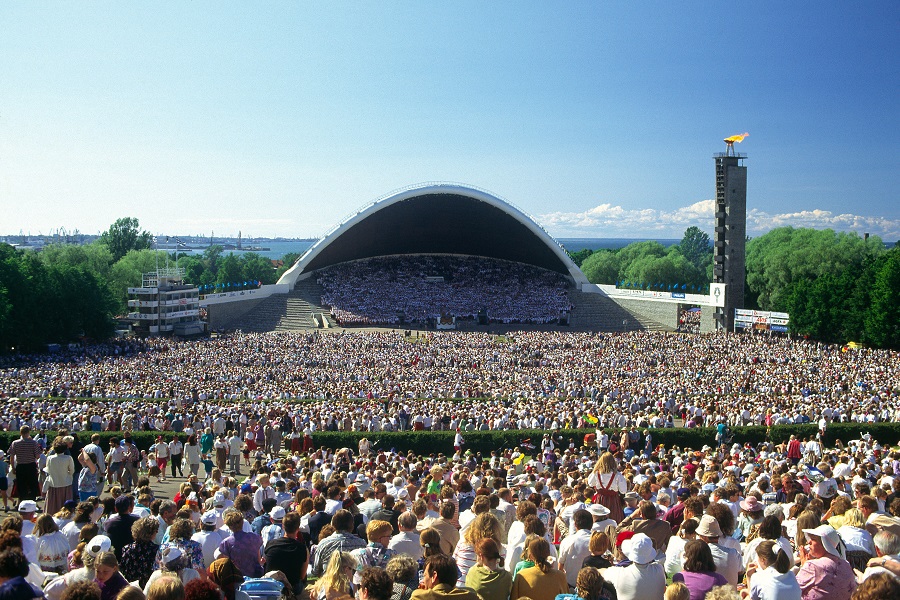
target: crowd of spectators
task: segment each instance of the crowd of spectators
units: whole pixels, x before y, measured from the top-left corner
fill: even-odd
[[[887,351],[853,350],[794,339],[742,334],[689,335],[640,332],[606,334],[567,332],[521,332],[501,338],[483,333],[432,332],[405,337],[401,332],[362,332],[335,334],[300,333],[238,334],[203,340],[150,339],[93,346],[54,354],[0,358],[0,428],[12,431],[29,424],[36,432],[64,427],[72,431],[137,429],[179,432],[212,428],[217,436],[229,421],[236,430],[263,416],[283,433],[297,435],[304,430],[491,429],[597,427],[658,427],[805,423],[898,421],[900,354]]]
[[[285,600],[360,598],[364,600],[616,600],[729,599],[871,600],[899,597],[900,582],[900,453],[865,435],[838,448],[824,446],[821,438],[777,444],[720,444],[697,449],[616,447],[607,441],[563,449],[547,442],[529,452],[520,446],[483,455],[465,450],[462,439],[453,455],[424,455],[374,448],[365,440],[345,448],[270,449],[254,456],[245,473],[206,467],[204,474],[186,472],[178,492],[170,499],[159,498],[144,469],[127,488],[108,469],[97,493],[77,502],[71,494],[59,508],[41,510],[33,500],[23,500],[0,524],[0,598],[46,598],[56,600],[247,600],[273,592]],[[93,454],[97,451],[64,434],[53,455]],[[113,461],[115,446],[105,457]]]
[[[322,304],[331,308],[331,314],[341,326],[413,324],[421,324],[447,316],[474,321],[482,312],[490,322],[539,324],[555,322],[572,307],[567,291],[568,285],[564,275],[525,264],[474,256],[420,255],[422,256],[380,257],[344,263],[317,272],[317,280],[323,287]]]

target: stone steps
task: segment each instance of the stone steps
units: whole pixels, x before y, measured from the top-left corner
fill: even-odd
[[[322,289],[314,280],[308,279],[298,283],[294,290],[286,294],[276,294],[265,299],[257,306],[237,320],[234,328],[250,332],[293,331],[319,328],[314,315],[322,314],[331,327],[336,326],[324,308],[320,305]]]
[[[667,330],[662,324],[630,312],[605,295],[600,294],[569,290],[569,295],[575,307],[570,313],[570,326],[574,329],[581,329],[612,332],[617,331],[652,330],[654,331]]]

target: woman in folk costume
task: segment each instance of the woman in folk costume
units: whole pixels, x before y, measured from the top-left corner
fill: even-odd
[[[601,504],[610,510],[609,517],[619,523],[624,517],[622,505],[622,495],[628,491],[628,484],[623,476],[617,469],[616,459],[611,453],[606,452],[601,455],[588,478],[588,484],[596,490],[593,501]]]

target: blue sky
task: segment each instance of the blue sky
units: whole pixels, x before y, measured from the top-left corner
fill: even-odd
[[[422,181],[456,181],[485,188],[525,209],[558,237],[679,237],[688,225],[712,228],[713,153],[724,150],[723,136],[750,131],[739,151],[748,153],[748,229],[753,236],[779,225],[827,227],[900,239],[898,76],[900,3],[610,3],[405,2],[373,3],[246,2],[80,3],[8,1],[0,4],[0,203],[0,233],[45,232],[61,226],[94,234],[122,215],[138,217],[143,227],[157,233],[275,236],[318,236],[359,206],[394,189]]]

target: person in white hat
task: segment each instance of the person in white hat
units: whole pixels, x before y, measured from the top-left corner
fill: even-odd
[[[617,525],[615,521],[610,518],[610,510],[603,505],[598,503],[593,503],[588,506],[588,512],[592,515],[593,523],[591,529],[592,532],[598,531],[610,533],[610,538],[614,539],[614,531]]]
[[[220,517],[220,513],[214,510],[210,510],[201,515],[200,522],[200,530],[196,532],[192,535],[191,540],[200,544],[203,552],[204,567],[208,569],[210,564],[215,560],[214,554],[219,545],[226,537],[218,530]]]
[[[21,535],[24,537],[32,534],[34,529],[34,515],[38,510],[38,506],[34,500],[24,500],[19,503],[18,512],[23,521],[23,525]]]
[[[614,586],[619,600],[642,600],[652,598],[662,598],[665,592],[666,580],[663,565],[655,560],[657,553],[652,541],[646,534],[638,533],[623,542],[621,548],[627,559],[631,561],[630,566],[620,567],[609,567],[603,574],[604,578]]]
[[[274,506],[269,513],[271,524],[264,527],[261,532],[263,542],[261,550],[263,551],[269,542],[279,538],[284,537],[285,533],[282,522],[286,514],[285,508],[279,506]]]
[[[170,575],[179,578],[184,585],[192,581],[200,578],[200,575],[195,569],[187,567],[188,561],[181,549],[176,546],[169,546],[161,549],[161,568],[153,572],[147,582],[144,588],[145,595],[156,580],[165,575]]]
[[[90,582],[96,579],[95,564],[97,556],[112,549],[112,543],[109,537],[102,535],[97,535],[87,542],[82,555],[83,567],[73,570],[50,581],[43,590],[47,600],[60,600],[63,594],[69,586],[77,582]]]
[[[844,557],[844,547],[837,530],[826,524],[813,529],[803,529],[808,544],[799,548],[800,568],[797,574],[797,579],[804,597],[825,597],[835,600],[849,600],[858,584],[852,567]]]

